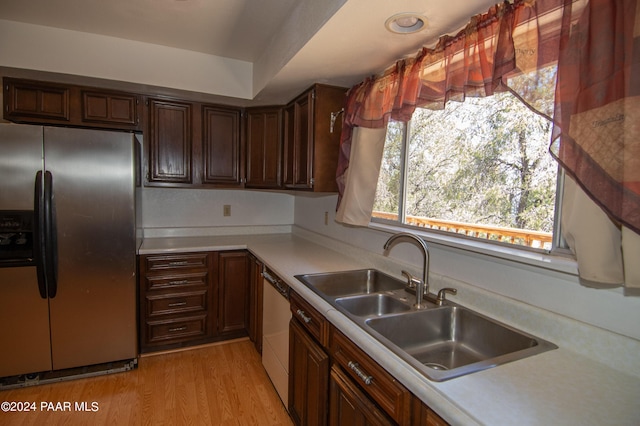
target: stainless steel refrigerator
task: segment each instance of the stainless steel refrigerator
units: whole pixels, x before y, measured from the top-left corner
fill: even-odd
[[[130,133],[11,124],[0,124],[0,377],[23,375],[135,359],[137,355],[134,174],[135,138]]]

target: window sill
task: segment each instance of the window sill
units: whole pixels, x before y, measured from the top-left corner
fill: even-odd
[[[519,264],[565,274],[577,276],[577,263],[573,257],[535,252],[504,246],[466,239],[425,231],[411,227],[406,227],[376,222],[370,222],[368,228],[388,233],[409,232],[418,235],[426,242],[457,251],[469,252],[493,258],[499,261],[514,262]]]

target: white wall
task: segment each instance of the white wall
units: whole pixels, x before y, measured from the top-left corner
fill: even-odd
[[[640,297],[624,296],[621,289],[597,290],[581,286],[574,274],[551,271],[537,267],[449,248],[430,243],[431,272],[474,285],[493,292],[593,325],[640,340]],[[298,196],[295,200],[295,224],[306,229],[374,253],[383,254],[383,246],[390,233],[364,228],[348,227],[334,222],[337,196],[315,198]],[[422,268],[422,258],[417,248],[409,244],[401,244],[393,247],[389,256],[411,264],[418,270]],[[324,221],[325,211],[329,214],[328,225]],[[399,269],[396,275],[401,278]]]
[[[294,213],[294,197],[288,194],[245,190],[223,190],[168,188],[156,188],[144,187],[142,191],[142,224],[145,230],[155,228],[196,228],[219,227],[258,226],[293,225]],[[225,204],[231,206],[231,215],[226,218],[223,214],[223,208]]]
[[[46,71],[136,83],[246,99],[253,99],[253,63],[241,61],[185,50],[93,34],[9,21],[0,19],[0,66]]]

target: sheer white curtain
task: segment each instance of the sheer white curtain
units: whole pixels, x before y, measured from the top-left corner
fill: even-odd
[[[567,177],[565,181],[562,207],[561,228],[563,236],[577,260],[580,280],[583,285],[591,287],[601,288],[625,286],[630,289],[640,289],[640,236],[626,227],[615,224],[604,211],[589,198],[573,179]]]
[[[336,221],[349,225],[362,226],[368,226],[371,217],[384,147],[386,132],[386,128],[371,129],[362,127],[354,127],[352,136],[349,166],[345,174],[345,187],[343,197],[336,214]]]

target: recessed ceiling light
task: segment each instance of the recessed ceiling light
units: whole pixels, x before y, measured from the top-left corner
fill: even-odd
[[[401,34],[411,34],[420,31],[426,27],[426,18],[416,13],[399,13],[388,18],[385,23],[385,27],[391,32]]]

